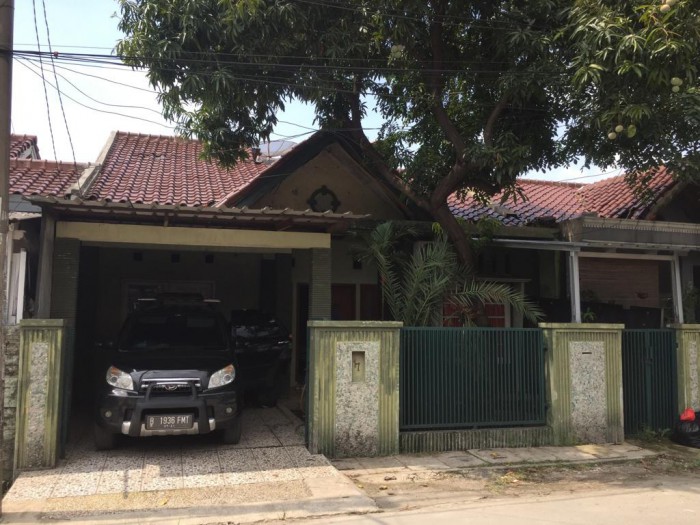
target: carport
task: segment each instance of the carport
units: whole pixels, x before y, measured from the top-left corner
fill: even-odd
[[[233,208],[199,208],[36,197],[31,200],[44,210],[38,290],[39,318],[63,319],[67,321],[67,343],[63,371],[56,371],[60,383],[62,412],[58,428],[59,449],[64,450],[69,433],[70,407],[77,407],[80,414],[91,410],[91,364],[100,343],[114,338],[130,306],[137,297],[154,292],[196,292],[207,298],[220,298],[223,314],[235,308],[253,308],[273,312],[289,327],[298,325],[296,286],[300,282],[308,286],[308,319],[330,318],[331,262],[331,231],[339,231],[362,216],[304,211]]]

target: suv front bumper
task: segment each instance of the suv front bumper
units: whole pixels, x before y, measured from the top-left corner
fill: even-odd
[[[100,426],[115,434],[119,433],[135,437],[146,436],[195,434],[206,434],[218,428],[227,428],[232,426],[241,409],[238,393],[235,389],[212,393],[195,392],[194,388],[190,395],[173,394],[169,395],[152,395],[148,392],[140,394],[117,395],[112,391],[102,397],[98,410],[97,421]],[[155,414],[193,414],[193,426],[185,429],[146,429],[146,416]]]

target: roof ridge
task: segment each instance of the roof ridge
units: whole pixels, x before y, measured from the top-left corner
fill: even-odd
[[[113,132],[118,136],[135,137],[140,137],[156,139],[162,139],[175,140],[177,141],[194,143],[202,145],[202,140],[194,138],[183,137],[176,135],[170,135],[154,134],[117,130]],[[256,146],[249,146],[251,145],[245,147],[246,150],[251,150]],[[243,159],[243,161],[252,160],[250,159]]]
[[[74,169],[84,169],[89,166],[89,163],[74,162],[66,161],[59,161],[47,159],[17,158],[10,158],[10,166],[20,167],[16,165],[25,165],[30,168],[42,168],[55,167],[59,169],[66,167]]]
[[[561,181],[552,181],[537,179],[520,178],[515,182],[525,182],[539,184],[539,185],[556,186],[568,187],[579,188],[586,185],[585,183],[580,183]]]

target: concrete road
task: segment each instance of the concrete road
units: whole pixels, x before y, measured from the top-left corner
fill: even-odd
[[[450,525],[461,523],[472,525],[538,525],[542,524],[589,525],[680,525],[700,523],[700,486],[685,486],[678,483],[666,483],[656,488],[588,493],[566,496],[554,496],[531,498],[481,500],[477,502],[450,505],[429,509],[324,519],[323,524],[348,525]],[[297,523],[312,523],[305,520]]]

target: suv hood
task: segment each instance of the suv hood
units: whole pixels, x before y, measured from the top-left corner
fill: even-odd
[[[133,352],[122,352],[114,355],[111,364],[127,372],[164,371],[179,371],[186,370],[203,372],[208,375],[234,362],[233,356],[229,353],[205,354],[176,355],[159,352],[141,353]]]

